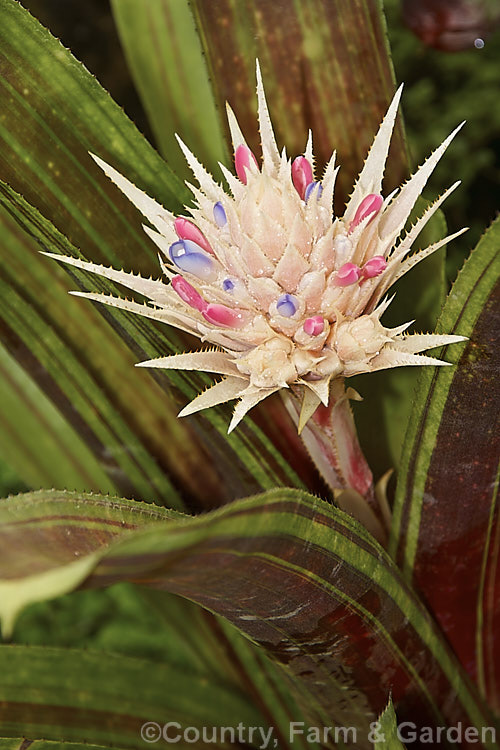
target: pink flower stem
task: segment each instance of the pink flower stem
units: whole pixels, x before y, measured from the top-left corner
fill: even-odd
[[[336,379],[331,383],[330,399],[328,407],[320,405],[303,430],[301,437],[312,459],[323,478],[336,496],[339,490],[354,490],[366,503],[369,514],[375,517],[374,522],[378,529],[380,512],[374,495],[373,476],[361,449],[359,442],[352,412],[344,386],[344,380]],[[301,400],[295,395],[282,391],[287,409],[293,420],[298,425]]]

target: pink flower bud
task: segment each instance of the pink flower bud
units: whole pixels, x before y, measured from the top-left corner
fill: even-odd
[[[369,261],[367,261],[364,265],[361,270],[361,278],[365,279],[377,277],[379,275],[385,270],[387,266],[387,262],[383,256],[380,255],[372,257]]]
[[[214,254],[210,245],[203,234],[196,225],[187,219],[182,217],[177,217],[174,223],[174,227],[177,234],[180,239],[193,241],[204,250],[209,253]]]
[[[312,336],[316,336],[321,334],[324,330],[324,318],[318,315],[307,319],[304,323],[303,328],[305,333]]]
[[[193,286],[185,279],[179,275],[172,278],[172,286],[182,300],[195,309],[202,311],[207,307],[207,303]]]
[[[247,185],[247,170],[250,166],[251,158],[258,169],[258,163],[252,151],[244,144],[240,144],[237,148],[235,154],[235,166],[238,177],[243,184]]]
[[[380,209],[383,203],[383,199],[381,195],[375,194],[368,194],[361,202],[349,227],[349,234],[367,217],[372,214],[370,221],[373,219]]]
[[[293,160],[291,169],[293,185],[302,199],[304,200],[306,188],[309,184],[313,182],[313,172],[312,167],[308,159],[302,156],[299,156]]]
[[[356,283],[359,279],[361,273],[361,269],[356,265],[352,263],[345,263],[338,271],[335,278],[334,285],[337,286],[347,286]]]
[[[203,316],[209,323],[219,326],[234,328],[239,328],[243,326],[245,322],[241,311],[237,309],[233,309],[221,304],[214,304],[210,303],[202,312]]]

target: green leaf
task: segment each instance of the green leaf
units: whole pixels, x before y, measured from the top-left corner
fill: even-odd
[[[39,247],[2,208],[0,215],[0,228],[2,232],[0,286],[3,303],[0,312],[0,336],[7,350],[2,368],[4,388],[16,388],[16,400],[8,400],[0,431],[8,452],[23,476],[35,486],[52,486],[102,491],[117,491],[183,508],[183,502],[166,476],[165,468],[192,489],[193,467],[182,462],[177,447],[185,436],[172,405],[158,386],[151,380],[149,392],[141,388],[143,378],[134,367],[134,358],[124,342],[91,306],[68,296],[68,275],[38,252]],[[162,446],[161,434],[166,426],[177,441],[173,447]]]
[[[375,739],[374,746],[375,750],[404,750],[404,746],[398,738],[398,730],[397,719],[391,699],[379,718],[377,730],[375,736],[380,736],[379,740]]]
[[[423,594],[461,660],[494,706],[499,706],[497,687],[500,664],[500,652],[495,644],[500,609],[495,591],[498,579],[499,546],[497,484],[498,435],[494,431],[495,416],[498,412],[497,388],[498,356],[498,287],[500,224],[498,218],[484,236],[465,265],[453,287],[438,324],[438,331],[468,336],[470,341],[446,350],[446,359],[456,366],[422,373],[415,405],[403,449],[402,468],[398,483],[391,544],[392,553]]]
[[[0,423],[0,450],[3,460],[21,476],[30,487],[55,486],[71,489],[102,491],[116,490],[115,486],[106,475],[87,446],[71,426],[60,414],[49,399],[4,347],[0,347],[0,402],[2,406],[2,419]]]
[[[266,720],[244,694],[231,685],[204,678],[167,664],[101,652],[29,646],[11,646],[0,646],[0,721],[3,734],[17,737],[21,734],[33,740],[51,740],[80,743],[85,742],[105,747],[144,748],[145,742],[140,738],[143,724],[154,722],[151,732],[160,731],[167,722],[178,722],[181,728],[171,727],[181,733],[185,727],[236,727],[241,721],[245,727],[267,725]],[[229,747],[227,740],[219,746]]]
[[[186,0],[158,0],[148,3],[138,3],[133,0],[112,0],[114,16],[129,66],[155,135],[160,151],[177,174],[188,180],[192,178],[173,133],[178,133],[191,148],[196,147],[196,156],[213,174],[218,173],[218,162],[228,163],[228,153],[225,140],[225,124],[215,105],[206,63],[189,4]]]
[[[37,513],[38,523],[42,523],[45,515],[57,512],[59,520],[49,525],[54,535],[51,545],[37,549],[38,532],[30,520],[31,531],[26,527],[25,541],[30,550],[29,561],[25,567],[11,557],[13,537],[7,525],[0,529],[0,533],[4,539],[5,551],[2,589],[5,596],[5,602],[11,614],[7,630],[28,601],[44,601],[72,590],[87,577],[97,560],[98,550],[125,531],[160,520],[179,517],[174,511],[146,504],[138,506],[131,501],[110,502],[99,495],[68,495],[62,493],[51,500],[51,492],[40,491],[36,493],[14,497],[0,511],[0,516],[13,521],[16,505],[24,518],[31,519]],[[93,529],[86,540],[82,551],[75,542],[75,535],[82,526]],[[67,564],[62,567],[57,549],[61,544]],[[60,521],[64,517],[69,524],[64,528]],[[78,515],[83,506],[85,514],[79,520]],[[74,519],[71,513],[77,514]]]
[[[340,726],[356,726],[368,737],[369,723],[384,709],[390,688],[402,719],[410,711],[414,720],[429,726],[452,724],[459,720],[481,727],[491,721],[429,615],[374,538],[348,516],[317,499],[294,490],[278,490],[234,503],[200,517],[186,518],[167,510],[124,501],[57,493],[38,493],[7,502],[0,511],[0,576],[6,578],[0,587],[0,611],[7,633],[20,607],[37,598],[48,572],[57,580],[59,571],[67,590],[78,585],[99,587],[126,580],[177,593],[228,619],[293,675],[310,707],[319,705],[328,721]],[[89,572],[84,581],[81,568],[76,571],[75,556]],[[130,529],[138,507],[136,531]],[[455,697],[443,702],[442,695]]]
[[[213,681],[217,684],[233,685],[236,691],[247,694],[248,700],[260,710],[274,729],[281,747],[289,748],[288,729],[291,721],[306,721],[295,687],[283,669],[272,663],[260,649],[245,638],[232,626],[181,597],[128,584],[118,584],[106,590],[78,591],[54,601],[31,606],[19,617],[13,638],[16,644],[55,646],[106,651],[172,665],[178,671],[193,675],[196,681]],[[296,740],[292,747],[317,747],[315,743],[306,744]]]
[[[89,157],[88,151],[98,154],[175,211],[191,198],[189,192],[87,70],[19,4],[13,0],[0,0],[0,65],[2,72],[0,87],[3,105],[0,132],[2,147],[0,155],[0,178],[22,195],[78,247],[96,261],[102,260],[132,266],[137,270],[149,272],[157,268],[156,252],[153,245],[144,236],[138,214]]]

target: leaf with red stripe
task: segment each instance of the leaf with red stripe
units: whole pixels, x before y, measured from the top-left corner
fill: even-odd
[[[424,597],[465,667],[495,708],[499,709],[500,647],[497,637],[500,624],[500,532],[497,487],[497,466],[500,446],[498,385],[500,321],[498,275],[499,270],[500,222],[498,218],[481,240],[462,270],[445,305],[437,330],[468,336],[469,342],[446,351],[446,359],[457,366],[423,372],[415,406],[404,446],[402,469],[398,484],[392,539],[392,551]]]
[[[180,594],[230,621],[288,670],[301,690],[304,700],[332,724],[359,727],[358,748],[371,747],[367,739],[369,726],[384,708],[390,691],[399,717],[423,726],[454,725],[459,721],[482,729],[492,721],[435,624],[390,559],[368,533],[348,516],[322,501],[295,490],[278,490],[234,503],[200,517],[188,517],[128,501],[41,493],[7,501],[1,511],[0,570],[3,581],[0,585],[0,612],[7,632],[20,608],[34,599],[47,598],[79,586],[100,587],[126,580]],[[130,529],[138,507],[137,530]]]
[[[191,4],[210,71],[215,98],[221,113],[227,100],[235,112],[249,145],[258,152],[260,143],[255,125],[256,112],[255,91],[255,58],[261,62],[264,82],[279,145],[286,144],[289,155],[304,152],[308,129],[312,130],[316,157],[320,170],[336,148],[341,165],[336,191],[336,202],[339,211],[352,189],[353,179],[360,171],[375,133],[386,111],[394,90],[394,75],[388,47],[381,4],[375,0],[357,0],[351,3],[340,0],[261,0],[257,3],[243,3],[238,0],[194,0]],[[392,145],[388,173],[391,189],[406,176],[407,156],[402,125],[398,123]]]
[[[63,743],[62,748],[82,750],[80,743],[90,743],[99,747],[141,750],[153,741],[164,747],[168,745],[162,734],[164,726],[171,722],[164,736],[182,739],[184,729],[191,727],[188,737],[193,737],[205,727],[216,731],[223,726],[236,727],[240,721],[244,727],[261,726],[267,730],[267,720],[244,692],[233,684],[188,671],[178,665],[99,651],[12,645],[0,647],[0,721],[2,735],[15,738],[23,735],[29,739],[18,750],[28,750],[33,740],[49,740]],[[235,745],[226,733],[226,739],[214,745],[229,750]],[[35,747],[52,750],[51,746],[35,743]],[[203,743],[197,742],[190,746],[201,748]],[[180,747],[189,747],[189,740]],[[8,748],[14,750],[12,743]]]

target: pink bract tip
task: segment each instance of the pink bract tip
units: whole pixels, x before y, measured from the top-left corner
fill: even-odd
[[[196,225],[187,219],[182,217],[177,217],[174,223],[174,227],[177,234],[180,239],[193,241],[200,247],[207,252],[211,254],[214,254],[210,245],[203,234]]]
[[[218,326],[236,328],[240,328],[245,324],[240,310],[236,309],[232,309],[224,305],[218,304],[208,304],[206,308],[202,312],[203,316],[208,322]]]
[[[302,199],[304,199],[306,187],[313,182],[313,172],[312,167],[308,159],[303,156],[296,157],[291,166],[292,181],[295,188]]]
[[[383,256],[379,255],[373,257],[368,261],[364,265],[361,270],[361,277],[365,279],[377,277],[379,275],[387,268],[387,262]]]
[[[304,323],[303,328],[305,333],[309,335],[316,336],[321,334],[324,330],[324,318],[318,315],[307,319]]]
[[[193,286],[185,279],[179,275],[172,278],[172,286],[181,299],[193,308],[199,310],[201,313],[207,307],[207,303]]]
[[[250,160],[251,158],[258,169],[258,163],[252,151],[244,144],[240,144],[237,148],[235,154],[235,166],[238,177],[243,184],[247,185],[247,170],[250,166]]]
[[[345,263],[338,271],[335,278],[334,282],[335,286],[347,286],[357,282],[359,279],[361,273],[361,269],[356,265],[352,263]]]
[[[368,194],[361,202],[349,227],[349,233],[353,231],[363,220],[371,214],[373,214],[370,221],[373,219],[380,209],[383,203],[383,199],[381,195],[375,194]]]

